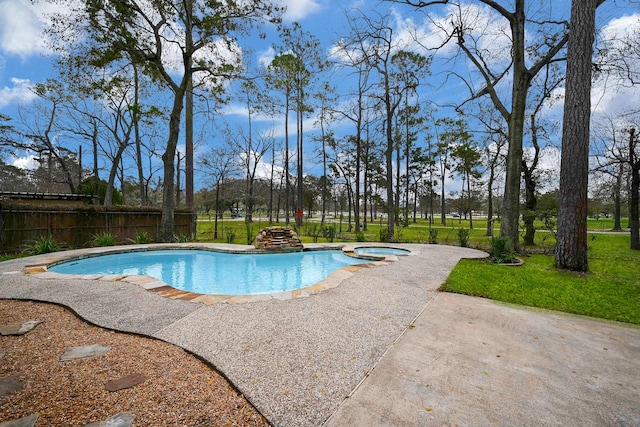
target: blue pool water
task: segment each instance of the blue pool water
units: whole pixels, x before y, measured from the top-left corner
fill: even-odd
[[[338,250],[268,254],[236,254],[199,250],[154,250],[150,251],[109,254],[66,262],[52,266],[47,270],[65,274],[103,274],[144,275],[156,278],[178,289],[201,294],[248,295],[299,289],[319,282],[335,270],[345,266],[365,263],[366,261],[347,256]]]
[[[355,253],[360,254],[385,255],[405,255],[411,252],[404,249],[384,247],[359,247],[354,250]]]

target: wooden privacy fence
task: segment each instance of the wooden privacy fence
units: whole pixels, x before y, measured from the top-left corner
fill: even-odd
[[[150,207],[139,207],[117,206],[110,207],[86,205],[76,206],[41,206],[10,201],[1,201],[0,206],[0,253],[21,252],[26,245],[42,236],[52,235],[58,242],[73,247],[88,247],[94,235],[105,232],[111,233],[118,243],[130,243],[138,233],[147,232],[153,241],[158,241],[161,230],[161,209]],[[191,223],[194,214],[189,210],[177,209],[175,213],[175,233],[179,236],[190,235]]]

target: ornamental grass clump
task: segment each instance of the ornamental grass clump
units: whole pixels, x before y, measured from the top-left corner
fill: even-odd
[[[438,242],[438,230],[436,229],[430,229],[429,232],[429,243],[432,244],[437,244]]]
[[[457,238],[459,246],[463,247],[467,247],[470,237],[470,230],[462,228],[460,228],[459,230],[458,228]]]
[[[133,243],[138,244],[147,244],[151,242],[151,238],[149,233],[145,231],[141,231],[143,232],[138,232],[132,241]]]
[[[108,232],[101,232],[93,235],[91,241],[93,246],[103,247],[115,245],[116,239],[112,233]]]
[[[28,244],[25,252],[33,255],[44,254],[59,251],[59,245],[55,238],[51,235],[43,235],[34,241]]]

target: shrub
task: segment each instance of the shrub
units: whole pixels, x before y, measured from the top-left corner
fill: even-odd
[[[379,238],[380,242],[387,243],[390,241],[390,237],[388,228],[386,227],[381,227],[379,231]]]
[[[365,242],[365,233],[362,231],[360,231],[356,233],[356,241],[359,242]]]
[[[489,239],[490,251],[490,255],[492,260],[497,263],[506,263],[510,262],[515,258],[512,247],[511,242],[508,238],[498,237],[493,237]]]
[[[102,247],[109,246],[113,246],[115,243],[115,237],[112,233],[108,232],[100,232],[92,236],[92,245]]]
[[[335,225],[330,224],[323,227],[323,237],[327,239],[328,242],[333,242],[335,238],[336,234],[336,229]]]
[[[469,240],[470,236],[470,230],[462,228],[458,229],[457,238],[457,239],[459,246],[463,247],[467,247],[468,245]]]
[[[396,227],[395,229],[395,233],[394,237],[393,242],[400,243],[404,242],[403,241],[403,228],[401,227]],[[391,241],[390,237],[388,241]]]
[[[436,229],[430,229],[429,232],[429,243],[432,244],[437,244],[438,242],[438,230]]]
[[[42,235],[35,241],[27,245],[25,252],[35,255],[48,253],[55,252],[59,250],[59,246],[57,242],[53,236],[49,235]]]
[[[323,227],[321,224],[317,223],[307,223],[307,235],[311,236],[313,240],[314,243],[317,243],[318,239],[321,234],[323,234]]]

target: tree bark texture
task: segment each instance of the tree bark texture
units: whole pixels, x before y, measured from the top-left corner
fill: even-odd
[[[535,192],[536,190],[536,184],[535,179],[533,176],[533,168],[529,168],[523,164],[523,176],[525,183],[525,208],[523,214],[523,220],[525,227],[524,246],[533,246],[535,243],[535,229],[534,222],[536,218],[536,212],[537,200]]]
[[[622,231],[621,220],[621,192],[622,186],[623,168],[624,164],[622,163],[618,164],[619,172],[615,178],[616,182],[614,186],[614,224],[613,231]]]
[[[633,127],[630,131],[629,150],[629,158],[631,169],[631,190],[630,199],[629,220],[631,239],[630,249],[640,250],[640,166],[640,160],[636,154],[636,147],[637,143],[635,135],[636,131]]]
[[[394,228],[395,222],[395,211],[393,184],[393,152],[394,144],[392,130],[392,120],[393,114],[392,103],[390,97],[390,85],[388,72],[384,77],[386,118],[385,116],[386,147],[385,149],[386,183],[387,207],[388,215],[387,219],[388,235],[390,241],[393,241],[395,237],[395,232]]]
[[[590,99],[592,58],[595,27],[595,12],[599,0],[572,0],[570,35],[568,44],[566,82],[566,93],[564,109],[561,162],[557,242],[555,254],[555,264],[557,268],[588,272],[587,245],[587,193],[589,158],[589,128],[591,104]]]
[[[174,163],[180,128],[180,119],[183,108],[185,85],[179,87],[179,93],[175,94],[172,110],[170,115],[169,130],[169,135],[165,151],[162,156],[164,177],[163,190],[162,216],[161,221],[162,228],[161,233],[161,241],[166,242],[170,242],[174,240],[174,230],[175,220],[174,216],[175,210],[174,185],[175,167]]]
[[[518,0],[510,23],[513,40],[512,45],[513,73],[512,94],[511,93],[512,106],[511,111],[507,118],[508,124],[508,148],[506,162],[506,171],[503,209],[500,232],[501,237],[510,239],[514,251],[519,251],[520,189],[522,160],[523,156],[523,139],[525,115],[528,91],[532,77],[525,64],[526,51],[525,46],[525,13],[523,0]]]

